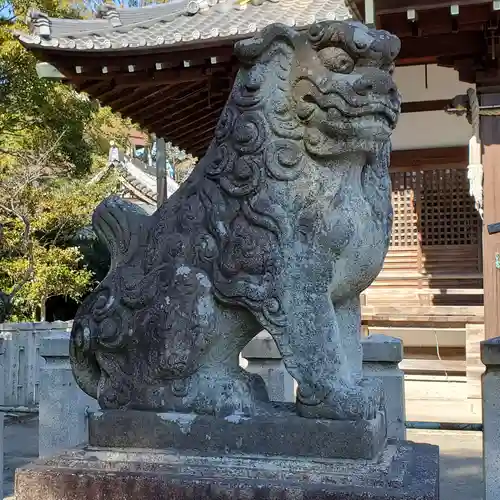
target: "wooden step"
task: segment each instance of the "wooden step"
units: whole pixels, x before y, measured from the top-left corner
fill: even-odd
[[[448,360],[426,359],[404,359],[399,365],[400,369],[406,374],[411,373],[417,374],[432,373],[463,374],[466,374],[466,360]]]

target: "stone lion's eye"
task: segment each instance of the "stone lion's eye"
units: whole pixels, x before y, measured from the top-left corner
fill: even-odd
[[[355,63],[353,59],[343,50],[337,47],[328,47],[319,51],[318,55],[320,59],[323,64],[328,70],[333,71],[339,73],[351,73],[354,68]]]
[[[322,37],[323,31],[322,27],[319,25],[314,24],[310,26],[309,31],[309,37],[312,41],[316,41],[318,40]]]

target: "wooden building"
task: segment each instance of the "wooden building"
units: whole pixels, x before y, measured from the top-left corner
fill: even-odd
[[[276,21],[302,28],[317,20],[355,18],[397,34],[403,41],[395,76],[404,98],[402,117],[394,136],[391,172],[395,218],[392,244],[382,273],[365,295],[364,321],[366,329],[397,332],[409,346],[426,346],[436,352],[436,342],[441,345],[440,358],[448,348],[461,358],[475,359],[477,339],[484,338],[483,319],[488,337],[499,336],[498,302],[500,291],[495,262],[500,235],[486,235],[476,205],[483,204],[485,224],[500,221],[500,197],[494,198],[500,179],[493,166],[498,162],[500,132],[495,118],[481,116],[481,136],[483,140],[484,194],[469,195],[469,142],[474,129],[464,116],[449,115],[443,110],[457,94],[466,94],[469,87],[476,89],[480,105],[496,105],[500,99],[498,55],[500,1],[496,0],[348,0],[275,0],[184,0],[151,7],[123,9],[105,5],[94,20],[51,19],[39,12],[30,13],[30,33],[19,33],[20,42],[48,65],[40,71],[47,76],[58,76],[134,121],[149,132],[165,138],[197,157],[205,153],[238,67],[232,53],[233,44]],[[465,371],[465,360],[453,371]],[[483,318],[483,287],[487,318]]]

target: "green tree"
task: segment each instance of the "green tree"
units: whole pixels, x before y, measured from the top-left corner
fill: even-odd
[[[21,167],[20,159],[8,173],[0,178],[0,220],[3,227],[0,250],[0,288],[12,298],[11,314],[18,319],[45,319],[45,306],[47,299],[58,294],[78,300],[95,284],[94,275],[83,262],[83,255],[75,243],[75,235],[81,228],[89,225],[92,211],[103,198],[116,190],[116,181],[112,173],[99,182],[92,182],[91,176],[74,179],[62,176],[46,162],[48,155],[31,159]]]
[[[38,78],[35,58],[14,39],[10,30],[14,28],[25,29],[24,16],[33,2],[17,0],[9,3],[10,9],[1,9],[3,20],[0,24],[0,230],[0,316],[8,314],[17,319],[40,319],[45,317],[45,302],[53,295],[63,295],[78,300],[95,284],[95,277],[84,261],[82,251],[76,246],[75,233],[81,228],[89,225],[92,211],[101,200],[116,189],[112,172],[96,183],[95,176],[106,168],[109,143],[111,138],[124,145],[131,124],[63,84]],[[53,16],[80,16],[80,7],[72,2],[35,1],[35,6]]]

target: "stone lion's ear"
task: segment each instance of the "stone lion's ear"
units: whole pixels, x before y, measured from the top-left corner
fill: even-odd
[[[301,35],[294,29],[281,23],[276,23],[270,25],[265,28],[257,35],[249,39],[240,41],[235,44],[234,53],[242,63],[250,64],[254,62],[267,50],[276,42],[285,42],[294,48]]]

